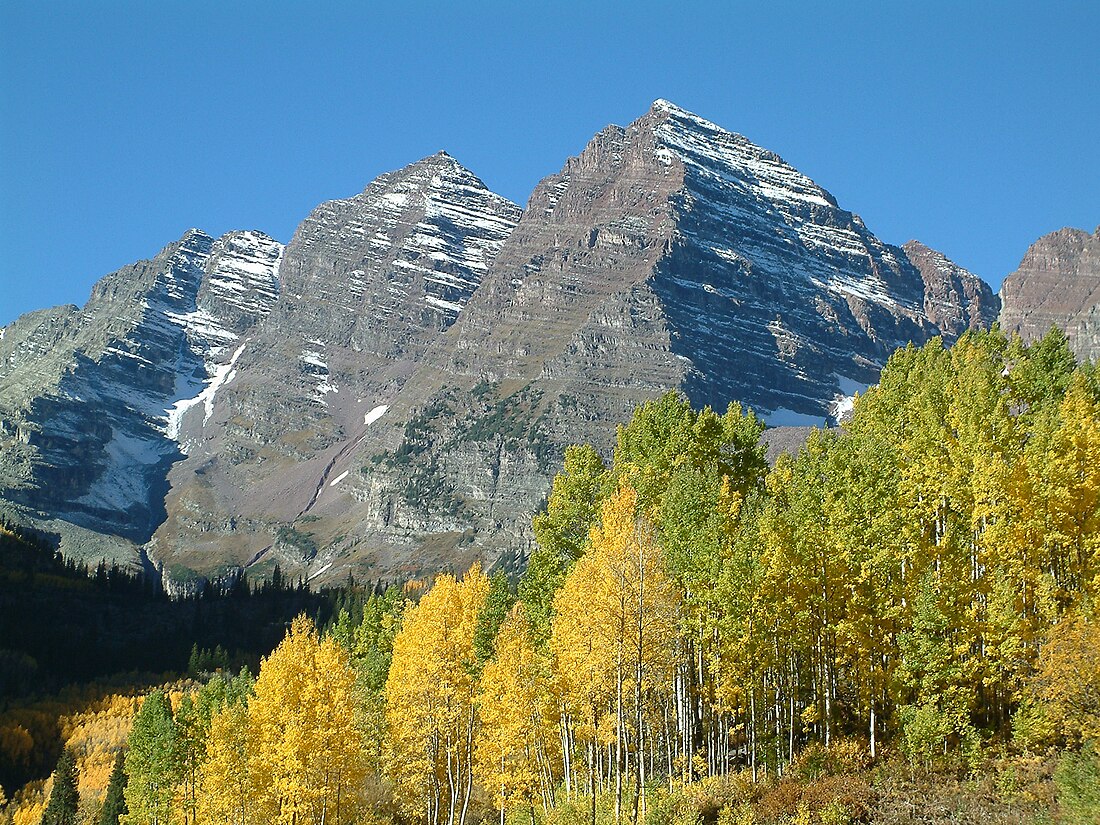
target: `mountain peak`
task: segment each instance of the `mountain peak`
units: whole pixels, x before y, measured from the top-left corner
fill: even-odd
[[[819,185],[773,153],[663,98],[627,127],[607,126],[534,191],[526,211],[491,190],[444,149],[380,176],[355,196],[321,204],[301,223],[286,249],[260,233],[232,232],[215,241],[195,228],[153,261],[140,262],[102,280],[87,307],[42,314],[6,331],[0,355],[0,500],[26,505],[89,530],[145,542],[154,561],[210,572],[236,563],[280,563],[311,579],[434,569],[530,548],[529,516],[546,496],[561,448],[579,440],[611,448],[615,425],[638,404],[673,389],[720,410],[735,399],[774,424],[820,423],[873,381],[893,348],[937,334],[958,335],[996,305],[987,287],[921,244],[904,251],[884,243]],[[309,533],[310,549],[284,538]],[[309,531],[286,530],[309,514]]]
[[[941,252],[917,240],[910,240],[901,247],[904,254],[921,275],[924,283],[924,310],[926,315],[937,327],[946,342],[951,343],[968,330],[990,327],[997,318],[1001,303],[989,286],[980,278],[957,264]]]
[[[195,227],[193,227],[186,230],[181,236],[179,240],[180,243],[186,243],[195,239],[213,240],[212,236],[200,229]]]
[[[715,132],[729,134],[735,134],[700,116],[666,99],[658,98],[650,108],[650,113],[671,117],[684,125],[710,132]]]
[[[408,165],[413,167],[424,166],[430,166],[434,167],[443,166],[455,166],[465,168],[455,158],[446,151],[442,149],[432,154],[424,157]]]
[[[444,150],[440,150],[409,165],[412,167],[417,167],[424,166],[436,168],[440,167],[460,169],[467,172],[469,171],[465,166],[458,161],[455,157]]]

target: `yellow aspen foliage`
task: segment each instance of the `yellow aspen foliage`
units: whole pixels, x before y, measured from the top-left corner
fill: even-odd
[[[548,793],[554,784],[559,762],[555,704],[550,690],[549,662],[535,650],[531,627],[524,604],[518,603],[499,628],[495,645],[495,657],[485,666],[481,679],[478,714],[481,724],[477,745],[478,776],[494,794],[496,807],[502,811],[535,805],[543,788]]]
[[[1092,740],[1100,742],[1100,623],[1075,611],[1065,617],[1051,629],[1039,656],[1038,671],[1031,684],[1029,692],[1040,704],[1044,714],[1064,740],[1073,745]]]
[[[12,799],[8,803],[6,809],[0,810],[0,818],[9,817],[11,825],[41,825],[49,796],[52,790],[52,776],[45,780],[29,783],[20,790],[12,794]]]
[[[11,816],[12,825],[40,825],[45,811],[45,797],[37,800],[24,803],[16,807]]]
[[[620,634],[623,629],[615,614],[614,595],[615,584],[604,553],[595,552],[595,539],[603,539],[605,532],[602,524],[593,529],[589,552],[580,558],[555,597],[550,645],[563,704],[574,721],[575,734],[581,742],[596,742],[601,716],[607,713],[615,694],[616,659],[621,653]],[[617,495],[603,507],[603,522],[619,519],[621,528],[621,496]],[[631,510],[629,528],[634,529]]]
[[[1083,375],[1075,373],[1059,408],[1059,423],[1040,465],[1040,488],[1044,493],[1046,541],[1052,552],[1066,561],[1062,584],[1071,590],[1080,590],[1094,598],[1100,595],[1100,405],[1092,398]]]
[[[253,820],[251,799],[255,796],[249,762],[249,721],[247,707],[241,703],[230,703],[213,717],[207,740],[206,760],[201,768],[199,803],[196,821],[213,825],[245,825]]]
[[[662,552],[650,527],[637,517],[637,495],[631,487],[624,487],[604,503],[599,524],[592,530],[588,552],[576,565],[556,598],[552,647],[568,703],[578,719],[586,719],[585,710],[610,700],[615,693],[619,676],[632,683],[641,674],[641,687],[648,688],[661,683],[673,667],[674,645],[680,594],[668,576]]]
[[[431,590],[405,615],[401,630],[394,639],[392,661],[384,691],[386,726],[388,733],[385,756],[387,774],[393,779],[398,799],[409,815],[425,817],[432,824],[444,817],[449,823],[464,823],[473,789],[473,753],[475,737],[476,659],[474,640],[479,615],[489,591],[489,580],[475,565],[460,582],[448,575],[440,576]]]
[[[617,812],[622,805],[622,779],[634,750],[636,806],[644,783],[645,724],[650,704],[659,705],[663,692],[670,692],[677,648],[676,643],[681,593],[668,576],[662,550],[651,527],[638,514],[638,494],[626,485],[604,502],[599,523],[591,531],[588,551],[578,562],[555,598],[551,643],[565,707],[576,723],[575,732],[581,742],[615,741]],[[590,786],[593,780],[590,749]]]
[[[357,713],[356,676],[344,650],[331,637],[319,640],[312,622],[302,615],[293,621],[289,634],[262,664],[255,686],[255,696],[248,705],[250,771],[256,792],[251,802],[262,821],[299,825],[313,823],[331,825],[354,821],[361,810],[360,791],[366,771],[361,728]]]
[[[116,754],[125,747],[140,701],[137,697],[114,695],[95,703],[85,710],[64,718],[62,724],[65,746],[76,754],[80,797],[86,801],[100,801],[105,793],[113,767]]]

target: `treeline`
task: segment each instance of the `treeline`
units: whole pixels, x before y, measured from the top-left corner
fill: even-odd
[[[267,580],[251,582],[246,575],[236,577],[224,588],[209,586],[191,596],[173,599],[163,592],[160,582],[103,562],[92,566],[66,559],[41,537],[10,524],[0,522],[0,787],[12,789],[49,775],[60,753],[62,718],[83,708],[97,685],[103,694],[160,683],[186,673],[199,679],[218,669],[256,668],[284,636],[291,620],[301,613],[324,625],[341,609],[358,610],[382,584],[347,581],[339,588],[314,591],[281,575],[277,567]]]
[[[758,441],[764,426],[750,413],[698,411],[672,393],[641,407],[619,434],[610,465],[588,445],[569,448],[545,510],[533,519],[538,546],[516,588],[475,568],[460,579],[442,575],[417,602],[395,587],[339,612],[319,631],[303,616],[257,675],[221,678],[175,709],[159,694],[146,699],[129,739],[126,823],[332,823],[385,819],[453,825],[499,816],[533,822],[667,822],[680,817],[671,803],[688,788],[715,795],[723,824],[758,821],[742,782],[765,784],[796,767],[801,775],[900,757],[911,770],[968,775],[990,754],[1064,752],[1058,788],[1086,823],[1100,814],[1092,789],[1100,784],[1100,625],[1094,612],[1100,587],[1100,377],[1093,365],[1077,366],[1061,334],[1053,332],[1029,348],[996,332],[967,334],[949,351],[938,342],[897,352],[842,430],[815,433],[801,451],[768,468]],[[770,821],[846,822],[869,814],[840,783],[828,795]],[[141,730],[161,731],[151,746]]]
[[[326,598],[297,586],[258,585],[254,591],[243,578],[227,591],[212,591],[181,599],[172,599],[161,590],[160,582],[105,563],[92,567],[63,558],[54,548],[34,535],[8,527],[0,528],[0,700],[50,693],[68,684],[86,682],[120,672],[183,672],[192,643],[212,648],[219,644],[257,661],[277,644],[288,622],[296,613],[323,614]]]
[[[341,608],[357,609],[375,590],[386,588],[383,582],[358,582],[350,578],[337,587],[312,590],[301,580],[291,580],[276,566],[267,578],[252,581],[244,571],[220,584],[208,582],[194,594],[174,598],[165,593],[158,576],[151,577],[101,561],[95,566],[63,557],[51,544],[34,533],[0,520],[0,702],[55,692],[68,684],[83,683],[122,672],[181,673],[188,670],[191,649],[221,649],[225,667],[257,663],[277,645],[292,618],[302,612],[324,624]]]
[[[159,589],[156,583],[147,582],[139,573],[120,567],[117,563],[108,564],[104,558],[93,569],[85,562],[65,557],[38,534],[0,516],[0,570],[6,587],[34,586],[39,578],[56,583],[62,581],[75,583],[67,586],[83,587],[90,578],[100,587],[114,592],[153,593]]]

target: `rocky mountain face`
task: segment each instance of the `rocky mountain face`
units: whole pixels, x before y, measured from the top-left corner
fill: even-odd
[[[269,312],[278,295],[278,266],[283,246],[259,232],[233,232],[216,240],[194,229],[153,258],[123,268],[98,282],[83,310],[70,306],[25,315],[5,329],[0,344],[0,438],[3,442],[0,483],[7,504],[26,506],[35,516],[138,542],[145,541],[164,517],[165,472],[179,456],[179,421],[189,408],[210,408],[213,386],[226,380],[226,357],[236,340]]]
[[[551,380],[605,400],[590,411],[597,420],[633,407],[635,402],[669,387],[682,387],[694,401],[722,406],[734,398],[756,409],[774,423],[824,421],[832,400],[874,380],[878,367],[894,347],[938,332],[923,313],[924,287],[920,274],[899,250],[879,242],[856,216],[839,208],[832,196],[770,152],[666,102],[662,100],[629,128],[609,127],[594,138],[581,155],[538,187],[519,226],[451,337],[455,345],[446,366],[460,373],[496,378]]]
[[[373,429],[341,472],[343,493],[325,491],[311,512],[322,521],[310,529],[324,543],[329,512],[356,514],[338,529],[416,571],[527,547],[529,518],[545,496],[563,446],[587,440],[609,453],[616,425],[626,420],[635,405],[671,388],[722,409],[733,399],[757,410],[774,424],[823,422],[839,411],[850,394],[872,382],[892,349],[942,332],[924,311],[930,287],[902,250],[884,244],[827,193],[769,151],[661,100],[629,128],[609,127],[596,135],[581,154],[536,188],[522,217],[455,324],[428,350],[422,364],[390,404],[393,426]],[[970,307],[951,316],[969,318]]]
[[[300,526],[317,521],[310,512],[318,497],[339,482],[348,459],[386,411],[388,400],[398,392],[430,346],[462,312],[519,217],[520,207],[489,191],[479,179],[442,152],[375,180],[358,196],[318,206],[300,226],[287,247],[280,267],[281,299],[236,354],[236,379],[219,392],[219,412],[187,433],[187,458],[171,468],[165,518],[149,545],[153,556],[205,574],[216,564],[273,566],[317,574],[331,553],[352,551],[342,519],[332,519],[333,530],[322,545]]]
[[[906,255],[920,273],[924,283],[924,310],[927,317],[939,330],[945,341],[952,342],[968,330],[988,328],[997,320],[1000,310],[1000,300],[983,280],[951,261],[941,253],[913,239],[902,246]]]
[[[1091,234],[1081,229],[1067,228],[1045,235],[1029,247],[1017,270],[1004,279],[1000,296],[1003,306],[1000,316],[1001,327],[1007,332],[1018,332],[1028,343],[1042,337],[1053,324],[1065,330],[1076,355],[1083,360],[1100,359],[1100,226]]]
[[[87,305],[32,313],[7,328],[0,344],[0,492],[10,508],[52,529],[59,523],[140,544],[178,580],[245,565],[262,573],[273,565],[313,580],[426,572],[528,549],[530,517],[543,501],[565,445],[586,440],[609,452],[616,428],[637,404],[671,388],[719,409],[737,400],[776,425],[821,423],[842,413],[852,394],[873,382],[892,349],[941,334],[950,339],[996,315],[996,299],[984,284],[937,253],[913,242],[903,250],[883,243],[826,191],[773,154],[663,100],[628,127],[609,126],[535,190],[522,213],[443,152],[380,178],[355,197],[321,205],[303,222],[285,249],[256,233],[232,233],[216,241],[194,231],[155,258],[104,278]]]

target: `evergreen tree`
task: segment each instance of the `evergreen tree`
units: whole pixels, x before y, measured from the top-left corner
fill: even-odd
[[[74,755],[66,748],[59,758],[53,776],[53,784],[50,796],[42,821],[42,825],[76,825],[79,799],[77,785],[77,771]]]
[[[104,802],[101,808],[98,821],[99,825],[119,825],[120,817],[127,811],[124,794],[127,778],[124,769],[124,752],[118,751],[107,788]]]

